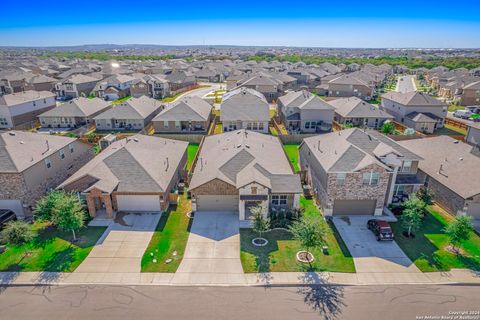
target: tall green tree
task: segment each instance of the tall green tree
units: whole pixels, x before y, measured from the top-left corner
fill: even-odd
[[[381,132],[385,134],[393,134],[395,131],[395,126],[392,122],[388,121],[383,124],[381,128]]]
[[[471,216],[461,215],[463,216],[458,216],[450,223],[449,223],[445,229],[445,232],[447,235],[454,251],[458,252],[458,248],[461,243],[469,239],[473,231],[473,227],[471,223]]]
[[[58,199],[54,207],[53,212],[52,221],[60,230],[65,231],[72,231],[74,241],[76,241],[76,235],[75,231],[79,229],[84,226],[85,221],[86,217],[85,212],[81,203],[79,199],[75,195],[71,194],[66,194],[65,197]]]
[[[261,206],[257,206],[250,209],[252,213],[253,217],[253,230],[259,234],[259,238],[262,238],[262,233],[268,231],[270,228],[270,219],[264,217],[263,212],[263,207]]]
[[[326,243],[326,230],[325,225],[319,218],[315,217],[305,217],[305,216],[300,219],[293,222],[289,229],[292,234],[294,239],[300,242],[301,246],[309,253],[314,255],[310,252],[312,248],[320,246]]]
[[[433,204],[433,200],[434,194],[430,189],[426,187],[423,187],[419,189],[417,193],[417,197],[422,200],[425,204],[426,205],[431,205]]]

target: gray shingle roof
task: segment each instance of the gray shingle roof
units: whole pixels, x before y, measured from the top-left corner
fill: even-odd
[[[396,102],[402,105],[407,106],[437,106],[442,107],[446,106],[446,103],[435,98],[423,92],[418,91],[406,92],[405,93],[392,91],[391,92],[385,93],[382,97]]]
[[[100,114],[94,118],[95,120],[102,119],[136,119],[143,120],[147,118],[154,113],[161,107],[161,103],[157,100],[150,98],[146,96],[143,96],[139,98],[132,98],[119,104],[114,106],[108,110]]]
[[[269,121],[270,117],[269,110],[269,105],[264,96],[258,91],[248,88],[243,87],[232,91],[225,94],[222,99],[220,119],[222,121],[235,121],[239,120],[248,121]]]
[[[214,179],[219,179],[239,188],[253,182],[259,183],[269,188],[274,192],[300,193],[302,189],[299,176],[293,173],[280,141],[275,137],[245,130],[238,130],[218,135],[210,136],[205,139],[189,188],[194,189]]]
[[[115,190],[125,192],[165,192],[172,179],[176,174],[181,160],[187,151],[188,142],[179,141],[157,137],[142,135],[136,135],[130,138],[117,141],[112,144],[60,185],[61,188],[65,187],[81,178],[88,176],[93,177],[94,183],[85,190],[79,191],[88,191],[94,188],[100,189],[105,192],[111,192]]]
[[[154,121],[207,121],[210,116],[213,106],[201,98],[196,96],[188,96],[180,99],[181,100],[176,101],[169,105],[152,120]]]
[[[62,104],[46,112],[39,115],[39,117],[88,117],[97,113],[110,107],[110,103],[101,99],[97,98],[90,99],[82,97],[79,97]]]
[[[335,112],[345,118],[372,118],[389,119],[393,119],[393,116],[382,110],[356,97],[351,97],[349,98],[342,98],[329,101],[329,104],[335,108]]]

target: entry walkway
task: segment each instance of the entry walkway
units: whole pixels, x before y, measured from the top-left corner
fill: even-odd
[[[180,265],[171,282],[173,284],[223,284],[227,283],[232,284],[245,284],[246,281],[240,259],[240,242],[238,213],[206,212],[197,212],[195,214],[184,256]]]
[[[92,250],[88,256],[74,272],[75,273],[140,273],[141,269],[141,260],[160,218],[161,214],[147,214],[149,213],[135,214],[131,213],[126,215],[119,219],[117,218],[117,222],[111,224]]]

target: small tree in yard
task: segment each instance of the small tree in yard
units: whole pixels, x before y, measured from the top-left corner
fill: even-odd
[[[311,248],[323,245],[325,243],[326,231],[324,224],[322,224],[319,218],[303,217],[296,221],[291,225],[289,229],[292,234],[294,239],[300,242],[301,246],[305,248],[308,256],[308,252],[313,258],[313,255],[310,251]],[[311,261],[308,262],[311,263]]]
[[[264,217],[263,212],[263,207],[259,206],[257,206],[250,209],[253,215],[253,230],[259,234],[259,238],[262,238],[262,233],[269,230],[270,228],[270,221],[269,219]]]
[[[385,134],[393,134],[395,131],[395,127],[393,123],[389,121],[388,121],[384,123],[381,128],[381,132]]]
[[[6,223],[6,224],[0,234],[0,241],[8,243],[15,245],[19,245],[30,241],[34,238],[34,234],[29,224],[23,221],[10,221]]]
[[[420,228],[423,221],[423,217],[425,212],[425,203],[420,199],[417,196],[413,195],[408,200],[404,202],[403,206],[404,206],[403,212],[401,216],[402,225],[407,232],[407,236],[411,238],[412,231],[416,231]]]
[[[65,192],[56,190],[50,192],[45,196],[40,199],[36,204],[34,211],[37,219],[44,221],[51,221],[54,207],[59,199],[65,196]]]
[[[458,253],[458,247],[460,243],[469,239],[471,234],[473,231],[473,227],[471,223],[471,217],[463,215],[464,216],[458,216],[445,228],[445,232],[448,237],[453,250]]]
[[[83,209],[82,205],[80,201],[75,195],[71,194],[65,194],[65,197],[59,198],[56,203],[53,209],[52,221],[60,230],[65,231],[72,231],[73,236],[73,240],[76,241],[76,235],[75,231],[79,229],[84,226],[85,220],[85,213]]]
[[[417,197],[422,200],[425,204],[426,206],[434,204],[433,203],[433,199],[434,195],[430,188],[425,187],[423,187],[419,189],[417,193]]]

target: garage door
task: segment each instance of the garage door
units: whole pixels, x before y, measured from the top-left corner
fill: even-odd
[[[197,211],[238,211],[239,201],[239,197],[234,195],[197,195]]]
[[[160,199],[158,195],[117,195],[117,201],[118,211],[125,211],[130,212],[128,211],[139,212],[156,212],[161,211],[160,206]]]
[[[24,212],[22,204],[20,200],[0,200],[0,209],[8,209],[14,212],[17,216],[22,217],[24,216]]]
[[[376,200],[335,200],[334,205],[333,211],[333,215],[373,215],[375,211],[376,204]]]
[[[468,215],[472,216],[473,219],[480,219],[480,203],[470,203],[467,211]]]

